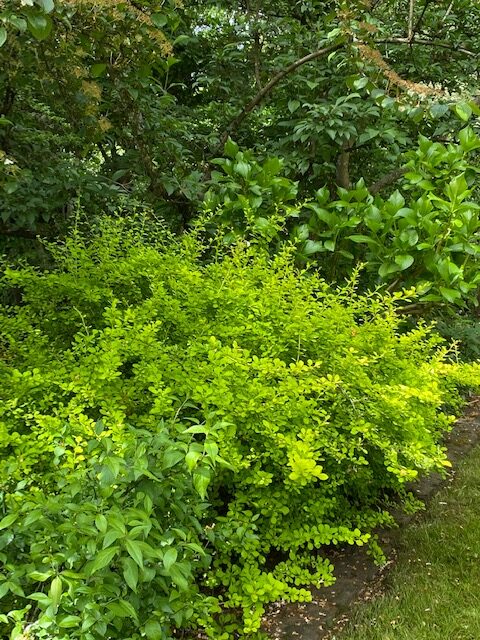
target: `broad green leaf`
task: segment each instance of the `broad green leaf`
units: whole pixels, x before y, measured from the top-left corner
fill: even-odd
[[[466,103],[461,103],[453,106],[455,112],[459,117],[459,118],[465,122],[469,120],[472,115],[472,108]]]
[[[0,48],[6,42],[7,36],[7,31],[4,26],[0,26]]]
[[[396,256],[395,257],[395,263],[399,266],[401,270],[404,270],[408,268],[414,263],[414,259],[412,255],[408,254],[401,254]]]
[[[37,582],[44,582],[50,578],[53,574],[53,571],[39,572],[41,571],[33,571],[29,573],[28,572],[28,577],[33,580]]]
[[[288,103],[288,108],[291,113],[295,112],[300,106],[300,101],[295,99],[296,100],[290,100]]]
[[[184,45],[188,43],[193,40],[191,37],[186,34],[180,34],[173,42],[173,46]],[[178,62],[178,59],[176,59],[172,57],[171,57],[166,60],[167,66],[168,66],[174,62]]]
[[[113,529],[109,529],[105,534],[103,541],[102,546],[104,549],[108,547],[112,544],[119,538],[123,535],[120,531]]]
[[[28,26],[29,30],[36,39],[41,41],[46,39],[49,35],[52,29],[52,21],[50,17],[46,15],[38,14],[30,14],[27,18],[28,22]]]
[[[169,548],[164,554],[163,559],[163,563],[166,570],[169,571],[169,570],[176,561],[178,556],[178,551],[174,548]]]
[[[207,489],[210,482],[210,476],[207,469],[200,469],[193,474],[193,483],[196,490],[202,499],[204,499],[206,495]]]
[[[144,628],[144,632],[146,636],[149,640],[163,640],[164,636],[163,632],[162,627],[158,621],[152,621],[147,622]]]
[[[306,255],[311,255],[318,252],[323,252],[324,250],[323,243],[318,241],[307,240],[305,244],[303,249],[303,253]]]
[[[107,530],[108,526],[108,522],[106,518],[103,514],[100,514],[96,516],[95,520],[95,524],[97,528],[100,532],[105,533]]]
[[[447,301],[451,303],[455,303],[462,299],[461,298],[461,293],[457,290],[449,288],[442,287],[438,287],[441,294]]]
[[[400,268],[399,265],[394,262],[384,262],[386,263],[382,263],[382,264],[378,270],[378,274],[383,278],[392,273],[397,272],[401,269]]]
[[[170,468],[174,466],[184,459],[184,453],[175,448],[171,448],[166,450],[163,456],[163,468],[166,469]]]
[[[14,512],[4,517],[0,522],[0,530],[5,529],[9,527],[17,520],[19,516],[19,512]]]
[[[121,515],[117,513],[109,513],[107,516],[109,526],[116,530],[123,535],[126,533],[125,522]]]
[[[198,461],[202,456],[201,452],[195,451],[190,451],[186,454],[185,458],[185,462],[190,472],[191,471],[196,467]]]
[[[124,570],[123,575],[127,584],[132,590],[136,592],[137,588],[138,580],[138,567],[136,562],[131,558],[125,558],[123,561]]]
[[[109,565],[119,550],[119,546],[111,547],[110,548],[101,550],[96,556],[94,560],[90,561],[87,566],[86,570],[89,575],[91,575]]]
[[[353,84],[355,89],[358,90],[363,88],[367,86],[370,80],[366,77],[361,77],[356,80],[355,80]]]
[[[49,592],[49,596],[51,600],[54,609],[55,613],[58,608],[63,590],[62,586],[62,582],[61,578],[57,575],[52,581]]]
[[[51,13],[54,9],[55,5],[53,0],[37,0],[38,3],[43,9],[46,13]]]
[[[42,592],[36,592],[31,594],[30,594],[26,597],[37,602],[38,602],[45,608],[49,607],[52,603],[51,598],[46,594]]]
[[[117,600],[119,601],[112,602],[107,605],[108,609],[112,611],[115,615],[121,618],[129,617],[138,620],[138,616],[135,609],[131,603],[122,599]]]
[[[244,178],[247,179],[250,174],[251,170],[251,165],[248,163],[243,161],[239,161],[234,164],[234,171],[240,175]]]
[[[153,24],[158,28],[162,28],[166,26],[168,22],[168,18],[166,14],[162,13],[153,13],[150,18]]]
[[[137,564],[141,569],[143,566],[143,555],[141,546],[138,541],[127,538],[125,541],[125,547],[128,553],[131,557]]]
[[[432,117],[437,119],[441,117],[446,114],[449,110],[448,104],[438,103],[433,105],[430,108],[430,112],[432,116]]]
[[[186,590],[188,587],[188,582],[184,575],[181,572],[177,565],[173,565],[170,569],[169,574],[173,582],[182,590]]]
[[[78,627],[82,620],[80,616],[72,615],[68,615],[61,617],[57,620],[57,623],[60,628],[71,628]]]
[[[368,236],[360,234],[354,234],[347,237],[355,243],[363,243],[371,245],[376,245],[380,244],[374,239]]]
[[[239,146],[229,137],[226,143],[225,142],[224,151],[225,155],[233,159],[234,159],[239,151]]]
[[[471,127],[466,127],[460,131],[458,135],[460,143],[463,149],[468,152],[480,147],[480,139],[478,135],[474,131]]]
[[[103,75],[107,67],[107,64],[103,63],[97,63],[91,66],[90,73],[93,78],[97,78]]]
[[[2,599],[10,590],[10,584],[8,581],[0,584],[0,599]]]

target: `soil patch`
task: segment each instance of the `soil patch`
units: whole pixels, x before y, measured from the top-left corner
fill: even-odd
[[[354,603],[361,600],[366,601],[378,593],[383,577],[395,560],[397,544],[402,528],[416,517],[402,514],[396,518],[399,524],[399,529],[380,530],[377,535],[387,558],[387,563],[381,568],[377,566],[362,547],[349,547],[336,551],[330,556],[335,567],[334,574],[337,580],[333,586],[311,590],[314,599],[309,603],[278,603],[270,606],[264,618],[263,629],[272,640],[325,640],[333,630],[339,628],[347,618]],[[458,420],[445,442],[448,450],[448,457],[454,467],[480,440],[480,398],[476,397],[471,399],[462,418]],[[447,478],[434,474],[419,481],[411,489],[420,499],[427,502],[440,489],[452,482],[455,476],[454,468]]]

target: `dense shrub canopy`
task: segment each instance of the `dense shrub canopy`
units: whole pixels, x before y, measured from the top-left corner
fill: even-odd
[[[228,252],[214,245],[204,249],[193,234],[180,242],[144,243],[141,234],[111,222],[90,242],[77,236],[51,249],[56,266],[44,273],[28,268],[8,270],[3,285],[21,291],[21,302],[1,314],[1,443],[0,474],[7,517],[1,522],[0,551],[4,566],[1,587],[4,629],[29,627],[34,638],[169,638],[175,628],[204,628],[212,638],[230,638],[235,628],[248,634],[257,630],[266,601],[308,599],[307,585],[330,583],[332,567],[321,551],[334,544],[370,544],[376,552],[372,528],[391,519],[381,502],[403,491],[407,481],[447,465],[440,438],[452,421],[441,409],[455,402],[455,383],[474,384],[479,368],[445,364],[446,349],[425,325],[405,332],[394,308],[410,294],[355,293],[355,280],[334,291],[314,272],[296,270],[289,247],[272,258],[256,245],[240,243]]]

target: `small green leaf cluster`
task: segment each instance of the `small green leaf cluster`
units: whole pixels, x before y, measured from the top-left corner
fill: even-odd
[[[295,201],[298,193],[297,183],[282,176],[283,162],[279,157],[271,157],[260,163],[251,151],[241,151],[235,142],[229,138],[224,148],[225,158],[217,158],[212,162],[222,169],[212,172],[209,188],[205,195],[203,203],[204,214],[200,224],[205,225],[212,232],[223,235],[224,242],[229,243],[245,234],[247,228],[254,237],[269,240],[277,237],[287,219],[296,213]]]
[[[2,284],[22,291],[22,303],[0,312],[0,475],[4,518],[0,523],[0,621],[2,634],[18,638],[27,631],[32,638],[97,640],[101,639],[175,638],[175,629],[202,629],[212,639],[250,636],[258,631],[265,604],[277,600],[303,601],[310,598],[309,585],[331,584],[334,574],[324,550],[339,545],[368,545],[379,558],[372,529],[392,521],[386,505],[413,479],[448,465],[440,438],[454,420],[442,410],[455,397],[455,386],[479,384],[478,365],[447,364],[448,350],[426,325],[405,332],[395,310],[410,294],[356,293],[354,281],[335,291],[315,273],[295,269],[293,247],[271,257],[256,244],[240,243],[207,262],[199,258],[205,249],[192,234],[175,243],[149,245],[119,222],[104,224],[102,234],[88,241],[74,235],[63,246],[49,247],[57,265],[46,273],[30,268],[7,269]]]
[[[114,444],[100,419],[95,426],[95,436],[82,447],[86,461],[73,467],[62,462],[68,455],[68,427],[63,429],[64,443],[58,442],[54,452],[55,476],[47,484],[31,483],[25,477],[9,494],[4,503],[11,512],[0,521],[1,560],[0,595],[5,613],[0,618],[2,624],[11,627],[11,638],[23,638],[26,630],[35,638],[159,638],[170,637],[173,627],[188,627],[193,614],[205,611],[208,599],[200,595],[193,576],[208,567],[209,559],[200,523],[207,506],[199,497],[204,495],[205,485],[198,487],[195,479],[215,465],[215,457],[204,451],[196,473],[189,472],[187,458],[194,444],[193,436],[174,426],[159,422],[156,430],[126,429],[122,443]]]

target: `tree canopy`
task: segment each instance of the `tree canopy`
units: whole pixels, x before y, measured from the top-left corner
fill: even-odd
[[[298,184],[301,195],[324,186],[347,188],[362,178],[377,190],[395,179],[405,151],[415,145],[419,133],[440,141],[452,140],[472,111],[478,85],[479,42],[476,32],[480,11],[478,4],[460,0],[436,2],[430,0],[378,1],[258,1],[233,2],[68,0],[3,0],[0,15],[0,122],[2,210],[3,233],[43,232],[58,233],[79,203],[92,210],[121,208],[134,203],[151,205],[175,228],[185,227],[195,216],[212,174],[212,161],[221,155],[228,136],[261,160],[273,155],[282,158],[284,175]]]

